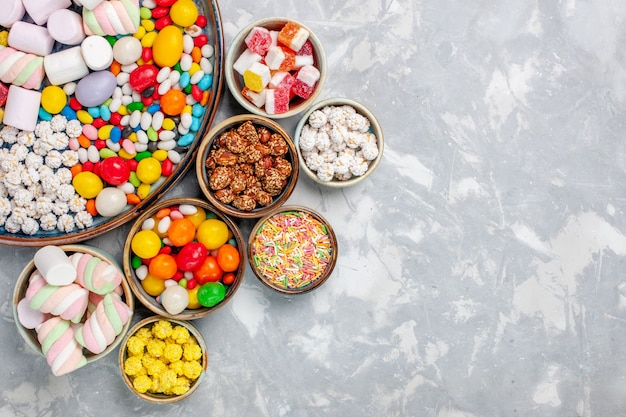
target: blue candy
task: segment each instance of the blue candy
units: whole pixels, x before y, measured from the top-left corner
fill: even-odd
[[[188,146],[193,142],[194,138],[194,134],[190,133],[181,136],[177,142],[177,145],[180,146],[184,147]]]

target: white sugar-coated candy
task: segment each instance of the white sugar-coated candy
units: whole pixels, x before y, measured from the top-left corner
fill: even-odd
[[[195,205],[187,204],[181,204],[178,208],[178,209],[182,214],[187,216],[195,214],[198,211],[196,206]]]
[[[99,192],[95,200],[96,209],[101,216],[108,217],[112,217],[121,213],[127,205],[126,194],[121,190],[115,187],[106,187]]]
[[[206,74],[212,74],[213,72],[213,65],[209,59],[204,57],[201,59],[199,64],[202,71]]]
[[[152,120],[152,116],[151,114],[147,112],[143,112],[141,116],[141,118],[140,125],[143,130],[148,130],[151,126]]]
[[[109,104],[109,110],[112,112],[117,112],[120,108],[122,104],[122,102],[121,97],[116,98],[114,93],[114,95],[110,103]]]
[[[148,144],[149,140],[149,139],[146,132],[142,130],[140,130],[136,132],[137,139],[137,143],[140,144]],[[136,147],[137,149],[137,144]]]
[[[148,273],[148,266],[146,265],[140,265],[135,271],[135,273],[137,277],[139,280],[143,280],[147,277]]]
[[[177,281],[176,281],[172,279],[168,279],[164,281],[164,284],[166,288],[173,286],[179,286]]]
[[[154,218],[148,218],[143,222],[141,227],[143,231],[144,230],[152,230],[154,227],[156,223]]]
[[[182,158],[181,155],[177,152],[173,150],[169,150],[171,151],[168,151],[168,159],[174,164],[179,164]]]
[[[198,70],[192,75],[190,79],[190,83],[193,85],[198,84],[205,74],[204,71],[200,70]]]
[[[40,311],[32,308],[28,305],[28,301],[25,297],[18,302],[17,307],[17,313],[18,319],[20,323],[24,328],[29,329],[34,329],[38,326],[45,321],[46,315]]]
[[[171,218],[168,216],[166,216],[161,219],[160,220],[157,226],[157,229],[159,233],[164,234],[167,232],[171,224]]]
[[[186,289],[179,285],[173,285],[165,288],[165,289],[160,296],[162,304],[164,308],[169,314],[174,315],[178,314],[185,310],[189,303],[189,295]]]
[[[40,26],[45,24],[52,13],[57,10],[66,9],[72,5],[71,0],[22,0],[26,11],[35,23]]]
[[[130,115],[126,115],[122,116],[120,123],[123,126],[128,126],[129,124],[130,119]]]
[[[98,149],[93,145],[91,145],[87,150],[87,154],[89,162],[95,163],[99,161],[100,157]]]
[[[95,71],[100,71],[108,68],[113,61],[113,51],[111,45],[104,37],[92,35],[85,38],[81,44],[81,52],[86,65],[91,69]]]
[[[78,158],[81,163],[85,163],[88,159],[88,153],[86,148],[82,148],[82,147],[76,151],[78,155]]]
[[[170,239],[166,237],[162,239],[163,244],[166,245],[172,245],[172,243]]]
[[[171,80],[167,79],[165,80],[159,84],[158,90],[158,94],[162,96],[163,95],[168,92],[171,88]]]
[[[79,45],[86,37],[83,27],[82,17],[77,13],[68,9],[60,9],[51,13],[47,22],[47,28],[52,38],[61,43],[67,45]]]
[[[159,149],[168,151],[174,149],[176,146],[176,141],[172,141],[159,141],[157,145],[158,150]]]
[[[89,69],[86,65],[83,59],[80,46],[76,46],[45,56],[44,59],[44,68],[49,81],[54,85],[62,85],[69,82],[81,79],[89,73]]]
[[[180,79],[180,73],[177,71],[173,71],[170,73],[169,80],[171,81],[172,85],[177,84]]]
[[[154,0],[145,0],[142,2],[142,6],[147,8],[150,9],[154,9],[156,6],[156,1]]]
[[[48,284],[57,286],[70,284],[76,279],[77,273],[76,269],[67,255],[59,246],[48,245],[39,249],[34,256],[34,262],[35,266]]]
[[[120,72],[116,77],[117,85],[119,86],[123,86],[128,83],[129,83],[130,78],[130,74],[124,72]]]
[[[121,71],[126,72],[130,74],[134,69],[138,68],[138,66],[136,63],[134,63],[130,64],[121,66]]]
[[[120,86],[116,87],[113,93],[112,98],[115,99],[121,99],[121,98],[123,95],[122,90]]]
[[[139,92],[133,91],[131,95],[133,99],[133,102],[138,102],[142,100],[142,97],[140,93]]]
[[[146,151],[148,149],[148,145],[146,140],[146,143],[141,143],[137,142],[133,145],[135,145],[135,149],[137,153]],[[146,137],[147,139],[147,134]]]
[[[36,126],[41,98],[41,93],[37,91],[26,89],[12,84],[9,88],[5,108],[3,123],[7,125],[12,126],[21,130],[34,131]]]
[[[157,75],[156,80],[159,83],[161,83],[167,79],[168,79],[169,76],[171,72],[171,68],[169,67],[164,67],[160,69]]]
[[[166,130],[161,130],[163,131],[159,132],[159,140],[164,141],[169,141],[173,140],[176,136],[176,133],[172,131]]]
[[[142,47],[140,40],[132,36],[125,36],[118,39],[113,46],[113,51],[114,59],[123,66],[133,64],[141,57]]]
[[[193,278],[194,276],[194,275],[193,271],[185,271],[183,274],[184,278],[189,279]]]
[[[136,110],[132,112],[129,123],[129,126],[133,128],[133,129],[140,125],[139,124],[141,120],[141,116],[142,114],[140,110]]]
[[[119,152],[119,151],[121,148],[121,144],[118,142],[116,143],[109,139],[106,140],[107,147],[115,152]]]
[[[194,47],[194,41],[193,39],[190,35],[187,34],[183,35],[183,52],[186,54],[191,54],[192,51]]]
[[[213,45],[208,44],[204,44],[206,45],[202,46],[201,51],[202,56],[208,58],[212,57],[214,53],[214,49]]]
[[[2,12],[0,15],[0,25],[6,28],[10,28],[15,22],[21,21],[25,13],[25,9],[23,5],[22,0],[0,0],[0,9]]]
[[[193,62],[191,55],[185,53],[181,55],[180,62],[180,67],[182,71],[188,71],[191,69]]]
[[[63,91],[64,91],[66,95],[70,96],[74,94],[75,92],[76,87],[76,83],[74,82],[67,82],[63,87]]]
[[[152,128],[157,131],[161,129],[163,122],[165,117],[163,112],[159,111],[157,111],[152,115],[152,119],[151,126]]]
[[[195,100],[191,94],[190,94],[186,96],[186,104],[191,106],[197,103],[197,101]]]
[[[135,189],[134,185],[133,184],[129,182],[126,182],[122,184],[117,186],[117,188],[121,190],[126,194],[130,194],[134,193]]]
[[[178,125],[177,130],[180,135],[184,135],[188,133],[189,133],[189,127],[185,127],[182,123]]]
[[[50,35],[47,28],[23,21],[18,21],[13,24],[9,33],[8,40],[8,45],[21,51],[41,56],[46,56],[50,54],[54,45],[54,40]]]
[[[122,103],[123,105],[127,105],[133,102],[133,99],[132,94],[131,96],[129,92],[128,95],[125,91],[128,86],[128,89],[132,89],[129,84],[127,84],[122,87],[123,96],[122,97]]]

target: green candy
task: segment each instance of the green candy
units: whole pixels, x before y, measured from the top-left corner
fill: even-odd
[[[140,110],[140,112],[143,108],[143,103],[140,101],[136,102],[132,102],[127,105],[126,104],[126,108],[129,112],[133,112],[136,110]]]
[[[134,171],[131,171],[129,178],[129,180],[128,180],[133,186],[138,187],[141,185],[141,182]]]
[[[225,298],[226,290],[225,286],[219,282],[207,282],[200,287],[197,293],[198,302],[205,307],[212,307],[218,304]]]
[[[134,159],[138,161],[138,162],[144,159],[152,156],[152,153],[149,151],[144,151],[137,153],[137,154]]]
[[[151,125],[146,132],[147,136],[149,140],[154,142],[158,140],[158,133]]]
[[[100,158],[105,159],[113,156],[117,156],[117,153],[114,151],[108,148],[104,148],[99,151]]]

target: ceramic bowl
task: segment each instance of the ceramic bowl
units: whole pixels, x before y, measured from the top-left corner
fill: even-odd
[[[290,117],[302,112],[313,103],[321,91],[325,82],[327,74],[327,63],[325,53],[321,42],[314,32],[304,24],[293,19],[282,17],[270,17],[253,22],[240,31],[231,43],[226,54],[224,71],[227,85],[232,95],[241,106],[249,112],[259,115],[276,119]],[[252,30],[257,27],[265,28],[271,32],[276,33],[283,29],[288,22],[295,23],[308,32],[308,38],[312,47],[312,64],[319,72],[319,78],[311,95],[306,98],[296,96],[290,100],[288,111],[277,113],[269,111],[267,107],[260,103],[255,104],[242,93],[245,86],[242,74],[249,65],[242,65],[238,61],[244,51],[248,50],[246,39]],[[295,75],[298,69],[287,71]]]
[[[240,218],[258,218],[284,203],[292,194],[299,175],[299,166],[296,149],[290,135],[275,121],[258,115],[246,114],[231,117],[215,125],[204,138],[199,149],[196,164],[196,173],[201,190],[212,205],[222,212],[230,216]],[[252,134],[253,141],[265,142],[268,132],[274,137],[264,145],[258,142],[252,145],[245,139],[241,142],[242,134],[231,135],[235,132],[245,133],[245,127],[265,132],[264,139],[258,139]],[[226,172],[230,175],[230,171],[234,172],[232,181],[225,187],[219,183],[218,174]],[[231,149],[238,152],[245,146],[245,150],[239,153],[227,151]],[[250,203],[248,207],[242,205],[241,202]],[[258,149],[263,150],[259,155]],[[259,159],[261,154],[266,155]]]
[[[266,286],[283,294],[301,294],[318,288],[331,276],[337,260],[338,252],[338,243],[333,228],[320,214],[309,208],[294,205],[275,208],[258,221],[251,230],[248,241],[248,260],[253,273]]]
[[[303,114],[296,126],[294,137],[301,169],[311,180],[326,187],[337,188],[353,186],[368,178],[376,169],[382,159],[384,148],[384,135],[380,124],[372,112],[366,107],[355,100],[344,98],[331,98],[316,103]],[[323,148],[334,142],[338,143],[345,151],[334,152],[333,156],[341,156],[341,165],[338,169],[336,164],[331,168],[320,164],[319,153],[319,146]],[[320,130],[328,132],[326,140],[316,144],[316,140],[320,142],[320,136],[315,133]],[[340,173],[336,172],[341,169]]]
[[[135,305],[133,296],[129,285],[118,262],[109,254],[97,248],[82,244],[71,244],[58,246],[69,256],[75,253],[85,253],[114,265],[122,276],[121,286],[122,294],[122,299],[127,306],[130,312],[130,316],[126,322],[122,327],[121,331],[109,345],[100,354],[93,354],[84,349],[83,352],[86,358],[86,366],[106,356],[114,350],[120,343],[130,328]],[[37,270],[34,260],[31,260],[23,269],[21,273],[17,279],[13,294],[13,313],[18,332],[30,347],[36,352],[43,356],[45,356],[35,330],[24,327],[19,320],[19,309],[18,304],[24,300],[26,292],[28,288],[31,275]],[[83,318],[82,323],[86,320]]]
[[[122,342],[119,352],[119,364],[122,377],[127,387],[140,398],[151,403],[166,404],[178,402],[192,395],[198,388],[206,372],[208,364],[208,354],[205,341],[201,333],[189,322],[156,316],[152,316],[141,320],[132,327]],[[195,355],[187,360],[185,356],[179,357],[180,350],[171,347],[164,355],[174,355],[171,362],[180,362],[181,372],[174,373],[165,378],[164,372],[160,375],[171,386],[164,392],[154,392],[146,389],[150,378],[142,380],[138,375],[138,371],[143,365],[141,360],[131,359],[133,356],[138,357],[139,353],[143,356],[149,357],[152,353],[148,340],[162,341],[163,334],[169,332],[168,327],[179,337],[178,342],[165,339],[162,344],[167,347],[167,343],[180,345],[184,349],[188,349],[183,343],[194,343],[198,345],[200,349]],[[192,379],[185,377],[182,370],[183,366],[187,367],[188,374]],[[194,362],[193,366],[185,363],[185,362]],[[178,327],[186,329],[182,331]]]
[[[194,0],[200,13],[206,17],[207,23],[204,29],[213,50],[212,56],[208,58],[213,68],[213,78],[206,104],[194,124],[197,130],[191,143],[178,146],[177,150],[181,158],[173,165],[171,174],[162,176],[150,186],[149,194],[141,200],[126,205],[118,214],[107,216],[96,214],[90,224],[80,217],[81,226],[76,225],[73,229],[54,227],[49,218],[43,223],[38,219],[39,228],[33,235],[29,232],[34,231],[35,224],[29,221],[27,230],[11,221],[7,222],[2,219],[0,230],[0,244],[15,246],[27,246],[34,247],[48,245],[57,245],[81,242],[101,235],[133,220],[145,209],[157,201],[180,180],[193,164],[200,139],[212,123],[222,96],[224,80],[224,43],[221,16],[217,0]],[[0,197],[1,216],[5,216],[6,202]],[[54,52],[59,52],[68,47],[56,42]],[[104,187],[108,194],[114,193],[115,185]],[[76,223],[80,219],[71,210],[69,214]],[[12,143],[5,141],[0,147],[10,149]],[[45,230],[44,224],[51,225],[52,230]],[[65,217],[62,223],[67,224],[72,222]],[[34,148],[29,147],[29,153],[34,154]],[[80,14],[80,8],[73,6]],[[0,169],[0,176],[4,176],[2,169]],[[4,127],[0,121],[0,130]],[[54,200],[55,193],[50,193]],[[118,197],[117,201],[123,204]],[[46,79],[42,85],[46,85]],[[63,152],[67,149],[59,149]]]
[[[181,320],[191,320],[205,317],[221,308],[234,296],[242,281],[245,270],[245,242],[237,225],[228,217],[204,200],[193,198],[174,198],[157,203],[139,217],[132,226],[125,242],[123,253],[123,267],[132,291],[141,304],[154,313],[167,318]],[[182,274],[187,281],[188,299],[187,307],[178,312],[164,305],[165,301],[160,296],[166,285],[175,284],[174,279],[180,281]],[[232,268],[217,268],[214,261],[220,256],[216,247],[222,246],[222,231],[227,228],[228,235],[223,237],[229,245],[236,247],[239,261],[232,272],[228,273]],[[180,214],[169,214],[174,207],[183,210],[182,206],[195,207],[198,214],[183,216],[192,221],[180,224],[193,224],[191,229],[187,226],[174,228],[165,224],[173,224]],[[159,249],[162,244],[168,248],[171,257],[162,257],[150,266],[157,259],[152,253],[143,253],[144,248],[156,245],[154,253],[167,253]],[[206,295],[210,288],[216,292],[213,301],[200,306],[197,301],[201,290]],[[208,229],[199,224],[206,219],[220,220],[217,224],[224,229],[214,229],[215,221]],[[188,238],[173,237],[174,230],[184,233],[191,233]],[[175,271],[177,276],[170,278],[168,283],[166,270]],[[168,297],[175,304],[180,301],[180,294],[174,298]],[[216,240],[207,240],[206,236],[213,232]],[[148,223],[154,224],[150,229],[152,233],[145,233]],[[138,233],[144,233],[141,238],[134,239]],[[207,281],[211,281],[204,290],[201,289]],[[207,262],[199,267],[191,264],[197,264]],[[189,240],[193,245],[182,244]],[[192,245],[195,249],[188,251]],[[196,252],[200,246],[204,248]]]

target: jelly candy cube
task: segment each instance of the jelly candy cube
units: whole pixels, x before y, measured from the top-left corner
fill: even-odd
[[[271,77],[270,69],[265,65],[259,62],[255,62],[243,73],[244,82],[245,86],[251,90],[258,93],[264,89],[270,81]]]
[[[271,88],[285,88],[290,91],[295,81],[294,77],[291,73],[284,71],[277,71],[272,77],[268,85],[270,89]]]
[[[250,32],[246,37],[244,41],[246,45],[251,51],[260,55],[265,55],[272,44],[272,39],[269,30],[263,27],[257,27],[252,28]]]
[[[265,89],[257,93],[253,91],[246,87],[244,87],[242,91],[242,95],[253,104],[257,107],[261,108],[265,105],[266,97],[266,91]]]
[[[265,62],[268,67],[272,70],[289,71],[294,67],[295,61],[295,53],[289,49],[277,45],[270,47],[265,57]]]
[[[260,62],[262,59],[261,55],[254,52],[247,48],[236,60],[233,65],[233,69],[241,75],[243,75],[248,68],[255,62]]]
[[[300,97],[305,99],[309,98],[312,94],[314,90],[316,84],[320,77],[320,73],[318,69],[311,65],[306,65],[300,69],[295,77],[295,81],[292,90],[294,94]]]
[[[313,46],[310,40],[307,40],[301,49],[296,53],[294,65],[294,69],[300,68],[306,65],[314,65]]]
[[[309,34],[308,30],[304,29],[298,24],[294,22],[287,22],[283,28],[280,31],[278,35],[278,42],[288,47],[297,52],[301,49],[305,42],[308,40]]]
[[[290,98],[289,94],[289,90],[281,88],[279,89],[266,89],[265,110],[268,114],[279,114],[287,112],[289,109],[289,102]]]

